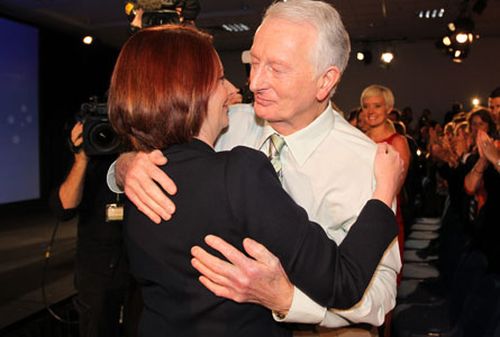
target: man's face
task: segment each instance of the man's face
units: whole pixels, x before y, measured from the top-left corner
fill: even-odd
[[[319,103],[316,98],[318,87],[318,83],[312,55],[317,37],[316,29],[307,23],[301,24],[294,23],[278,18],[267,18],[255,34],[254,40],[251,50],[251,61],[250,88],[255,96],[254,108],[257,116],[268,121],[275,128],[291,130],[288,134],[307,126],[310,121],[311,114],[316,117]],[[304,120],[309,120],[304,126]]]
[[[492,116],[496,122],[497,123],[499,123],[500,121],[500,97],[496,97],[490,99],[489,103]]]

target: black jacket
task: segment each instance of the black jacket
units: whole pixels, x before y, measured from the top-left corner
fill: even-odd
[[[240,304],[212,295],[198,280],[198,273],[190,264],[190,248],[194,245],[203,245],[203,237],[208,234],[218,235],[241,250],[243,238],[250,237],[265,245],[268,249],[279,257],[292,282],[320,304],[330,307],[349,308],[360,300],[384,251],[398,233],[393,212],[385,204],[373,200],[368,203],[340,247],[328,238],[322,227],[308,221],[307,213],[295,203],[282,188],[270,162],[262,153],[243,147],[238,147],[228,152],[216,152],[203,142],[195,140],[187,144],[173,146],[165,152],[169,162],[163,169],[177,183],[178,193],[172,198],[177,208],[172,220],[157,225],[151,222],[131,204],[125,204],[125,234],[132,272],[142,285],[145,307],[140,330],[142,336],[286,336],[292,334],[285,326],[275,323],[269,310],[255,304]]]

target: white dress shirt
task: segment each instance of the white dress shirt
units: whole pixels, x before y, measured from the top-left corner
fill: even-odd
[[[352,126],[329,106],[326,110],[304,129],[284,137],[286,144],[281,153],[283,187],[298,204],[307,210],[311,220],[321,225],[331,239],[340,244],[366,202],[371,198],[375,183],[373,167],[376,145],[364,134]],[[326,309],[317,304],[306,295],[296,288],[290,310],[286,317],[279,321],[318,324],[327,327],[339,327],[362,322],[380,326],[384,321],[385,314],[394,308],[396,295],[396,276],[402,266],[396,239],[384,256],[367,291],[357,305],[347,310]],[[216,142],[216,150],[229,150],[238,145],[244,145],[267,153],[269,136],[276,132],[264,121],[257,118],[250,105],[239,104],[231,107],[229,113],[229,127]]]

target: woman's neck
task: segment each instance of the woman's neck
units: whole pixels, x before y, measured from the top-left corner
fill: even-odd
[[[368,137],[372,139],[373,141],[378,142],[382,141],[390,136],[395,132],[390,126],[389,122],[386,119],[386,121],[378,126],[368,129],[366,133]]]
[[[198,140],[202,141],[211,147],[214,148],[214,144],[216,139],[217,139],[218,135],[212,135],[212,132],[207,132],[206,128],[203,128],[203,125],[199,132],[194,138],[198,139]]]

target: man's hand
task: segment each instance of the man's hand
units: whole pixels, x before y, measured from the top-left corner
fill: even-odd
[[[167,159],[160,150],[155,150],[150,153],[138,152],[132,152],[121,155],[117,161],[115,171],[116,180],[118,185],[123,186],[127,196],[137,208],[155,223],[160,223],[161,219],[166,221],[170,219],[175,210],[175,206],[163,191],[164,190],[171,195],[177,193],[177,188],[175,184],[158,166],[167,164]],[[157,182],[163,189],[163,190],[156,184]]]
[[[217,236],[209,235],[204,239],[208,245],[219,252],[227,258],[229,262],[220,259],[210,254],[200,247],[196,246],[192,248],[191,252],[193,256],[192,264],[202,275],[199,279],[202,284],[216,295],[241,303],[245,302],[256,303],[266,307],[280,314],[286,314],[292,303],[294,288],[284,271],[279,259],[270,252],[261,244],[247,237],[243,242],[244,249],[252,258],[248,257],[234,247]]]

